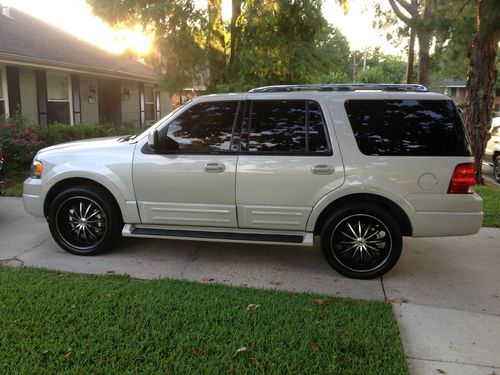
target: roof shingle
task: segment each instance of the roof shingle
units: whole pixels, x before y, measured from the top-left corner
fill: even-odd
[[[122,76],[136,76],[136,78],[143,78],[156,79],[157,75],[154,70],[138,61],[129,60],[117,55],[115,55],[77,38],[54,26],[46,23],[14,8],[10,8],[10,18],[0,14],[0,55],[9,56],[13,61],[15,57],[33,59],[46,61],[47,65],[65,64],[77,67],[83,70],[100,71],[104,73]]]

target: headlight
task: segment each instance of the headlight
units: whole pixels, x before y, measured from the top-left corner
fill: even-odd
[[[31,167],[31,172],[30,174],[32,178],[41,178],[43,169],[43,164],[42,162],[38,160],[34,160]]]

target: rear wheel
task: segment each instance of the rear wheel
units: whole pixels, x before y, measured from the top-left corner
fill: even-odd
[[[329,264],[337,271],[347,277],[362,279],[368,279],[381,276],[390,270],[397,262],[401,254],[402,246],[402,238],[401,229],[392,216],[378,206],[370,204],[355,204],[341,208],[330,217],[322,228],[321,237],[322,251]]]
[[[81,255],[93,255],[107,249],[119,238],[122,225],[121,217],[112,196],[106,190],[92,186],[77,186],[65,190],[56,196],[50,207],[49,214],[49,228],[54,239],[61,247],[72,254]]]

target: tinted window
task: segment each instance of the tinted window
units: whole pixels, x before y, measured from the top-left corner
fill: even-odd
[[[208,102],[195,105],[170,122],[168,128],[167,135],[179,143],[179,150],[183,151],[202,152],[208,152],[229,151],[233,126],[238,106],[238,102],[234,101],[227,102]]]
[[[251,152],[273,152],[294,153],[317,152],[328,152],[329,150],[323,117],[318,104],[304,100],[270,100],[266,101],[253,101],[250,106],[250,113],[247,132],[248,142],[247,150]]]
[[[457,111],[452,101],[418,100],[349,100],[344,104],[360,151],[366,155],[396,155],[419,156],[470,156],[470,151],[464,128]]]

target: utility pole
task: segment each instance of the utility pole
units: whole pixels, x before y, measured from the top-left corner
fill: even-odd
[[[353,82],[356,82],[356,51],[354,51],[353,54],[353,71],[352,78]]]

